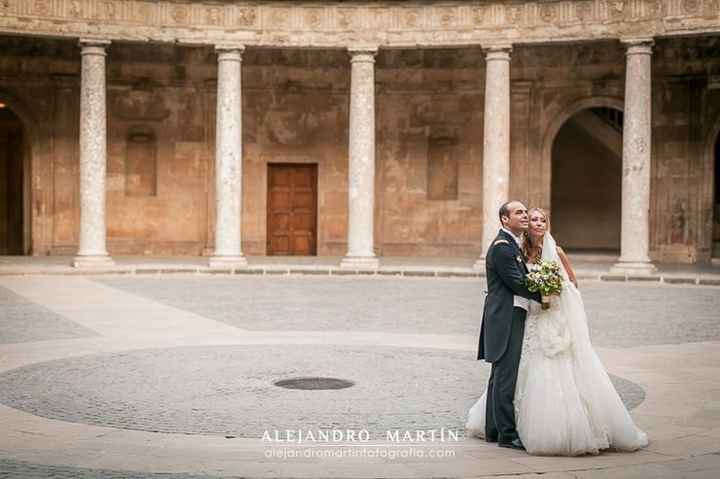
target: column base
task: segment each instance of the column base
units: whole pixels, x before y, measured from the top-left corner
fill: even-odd
[[[114,261],[112,259],[109,255],[81,255],[75,257],[72,262],[72,266],[76,268],[86,269],[94,269],[106,267],[111,267],[115,265]]]
[[[626,262],[620,261],[610,268],[610,274],[631,275],[649,275],[657,272],[657,268],[650,262]]]
[[[248,262],[244,255],[234,255],[232,256],[211,256],[208,261],[208,266],[212,268],[244,268],[248,266]]]
[[[340,265],[341,269],[369,270],[373,270],[378,269],[379,265],[379,258],[372,256],[363,257],[357,256],[346,256],[341,260]]]

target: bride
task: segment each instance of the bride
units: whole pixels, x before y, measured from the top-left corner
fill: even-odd
[[[518,434],[528,453],[539,455],[567,455],[598,454],[602,449],[635,450],[648,445],[647,434],[637,428],[611,382],[608,375],[590,342],[584,305],[576,284],[574,274],[567,258],[548,231],[548,215],[543,211],[534,207],[530,212],[530,223],[524,249],[529,266],[540,260],[556,261],[560,266],[563,283],[560,295],[552,296],[550,309],[542,310],[539,303],[532,301],[525,325],[522,351],[514,399],[514,407]],[[485,429],[485,393],[469,410],[466,426],[467,434],[483,438]]]

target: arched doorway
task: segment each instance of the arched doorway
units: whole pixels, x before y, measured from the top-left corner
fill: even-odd
[[[25,228],[24,195],[24,158],[25,146],[22,121],[5,103],[0,101],[0,255],[20,255],[25,254],[24,232]]]
[[[598,106],[583,109],[570,116],[559,129],[552,143],[551,162],[551,191],[552,229],[559,242],[567,249],[577,251],[619,254],[620,246],[622,167],[622,144],[623,112],[613,108]]]
[[[714,185],[713,208],[713,220],[712,243],[712,258],[720,258],[720,134],[718,134],[715,140],[714,149]]]

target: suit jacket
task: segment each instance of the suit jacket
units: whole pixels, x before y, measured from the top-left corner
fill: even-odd
[[[489,248],[486,257],[486,270],[487,292],[483,312],[477,359],[484,359],[488,362],[494,362],[500,359],[506,350],[510,336],[513,306],[513,296],[517,295],[541,302],[540,293],[531,293],[524,284],[525,276],[528,272],[522,253],[516,242],[507,232],[501,230]]]

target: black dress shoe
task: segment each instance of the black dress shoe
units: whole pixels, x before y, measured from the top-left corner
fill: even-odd
[[[486,442],[490,443],[494,443],[498,442],[498,438],[496,437],[486,437]]]
[[[524,446],[519,438],[517,438],[510,442],[498,442],[498,446],[501,447],[516,449],[521,450],[525,450]]]

